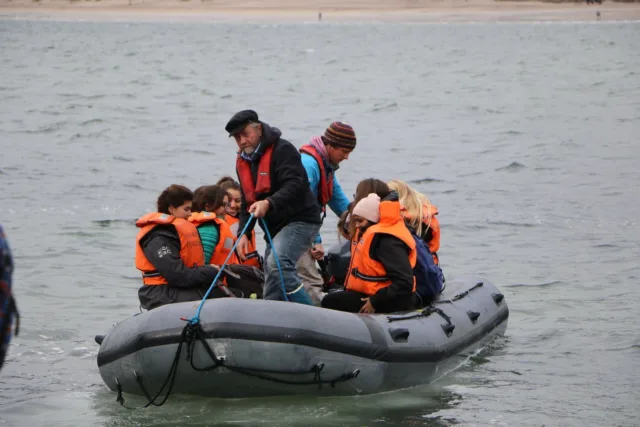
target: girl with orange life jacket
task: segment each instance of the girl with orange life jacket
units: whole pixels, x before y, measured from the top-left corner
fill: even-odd
[[[186,187],[179,185],[172,185],[163,191],[157,201],[157,211],[145,215],[136,221],[136,226],[140,228],[136,241],[135,265],[142,273],[143,286],[139,289],[138,294],[142,307],[149,310],[170,303],[198,300],[202,298],[216,276],[218,269],[205,264],[203,250],[199,235],[195,226],[187,220],[191,212],[193,193]],[[212,298],[225,295],[216,288],[211,294]]]
[[[227,207],[229,203],[229,197],[226,191],[218,185],[204,186],[197,190],[193,202],[193,212],[189,218],[189,221],[196,226],[203,246],[204,256],[205,263],[221,266],[227,258],[232,249],[236,239],[232,232],[230,227],[224,219]],[[229,259],[228,263],[233,264],[238,263],[234,255]]]
[[[413,272],[417,256],[415,243],[400,214],[400,207],[396,193],[392,193],[381,201],[377,194],[372,193],[357,203],[353,209],[351,221],[356,230],[352,244],[350,265],[345,282],[345,291],[330,293],[322,299],[322,307],[343,311],[367,313],[400,311],[412,309],[413,304],[413,294],[415,287]]]
[[[437,218],[438,210],[436,206],[432,205],[427,197],[423,194],[418,192],[402,181],[398,180],[393,180],[388,183],[389,188],[397,192],[402,209],[401,213],[406,222],[425,243],[434,260],[435,264],[439,266],[439,259],[437,253],[440,247],[440,226]]]
[[[349,205],[346,212],[341,215],[338,221],[338,230],[340,235],[348,240],[352,240],[355,232],[355,225],[350,221],[351,217],[351,212],[358,202],[372,193],[377,194],[382,199],[388,196],[390,192],[388,185],[383,181],[373,178],[367,178],[358,183],[354,196],[354,200]]]
[[[229,202],[226,214],[224,218],[231,228],[232,234],[237,237],[239,225],[239,219],[238,217],[242,201],[241,196],[240,185],[232,177],[224,176],[216,183],[225,190],[229,195]],[[242,264],[256,267],[262,269],[261,257],[257,251],[255,230],[252,230],[249,245],[249,255],[245,261],[240,261],[238,258],[238,262]]]

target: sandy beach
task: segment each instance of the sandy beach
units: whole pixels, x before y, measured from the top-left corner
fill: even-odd
[[[0,17],[14,19],[149,21],[250,22],[456,22],[519,21],[640,21],[640,3],[622,3],[606,2],[602,4],[570,3],[555,3],[524,1],[460,0],[407,0],[403,1],[381,0],[309,0],[305,1],[287,0],[186,0],[97,0],[93,1],[33,0],[0,0]]]

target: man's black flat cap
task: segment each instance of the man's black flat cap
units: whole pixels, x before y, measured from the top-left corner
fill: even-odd
[[[225,126],[225,130],[229,133],[229,137],[233,136],[244,129],[249,123],[259,122],[258,114],[252,110],[244,110],[234,114],[234,115]]]

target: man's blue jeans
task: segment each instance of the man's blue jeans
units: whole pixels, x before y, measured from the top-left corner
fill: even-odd
[[[305,251],[309,250],[322,224],[316,224],[304,222],[292,222],[281,229],[273,239],[274,248],[280,264],[288,301],[314,305],[306,292],[296,271],[296,264]],[[284,300],[282,288],[282,281],[275,258],[268,243],[265,253],[265,271],[264,300]]]

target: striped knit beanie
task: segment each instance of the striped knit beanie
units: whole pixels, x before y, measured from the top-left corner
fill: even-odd
[[[356,145],[356,136],[352,127],[348,124],[337,121],[331,124],[326,130],[322,138],[325,144],[332,144],[339,147],[354,150]]]

